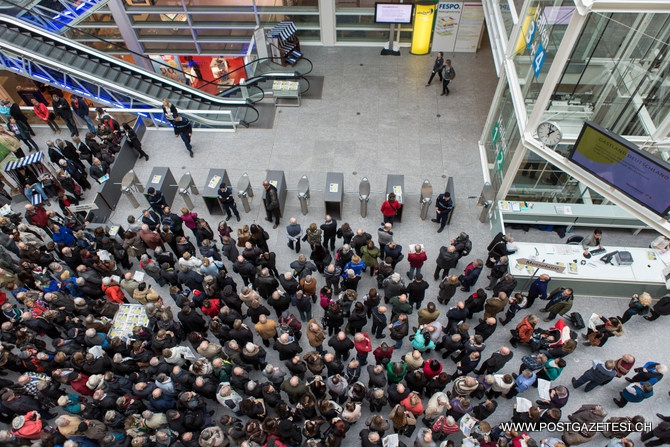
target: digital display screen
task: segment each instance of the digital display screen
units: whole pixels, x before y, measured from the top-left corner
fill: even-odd
[[[662,216],[666,216],[670,211],[670,164],[640,149],[636,145],[613,133],[587,120],[584,125],[580,134],[569,156],[570,160],[605,182],[619,190],[638,203]]]
[[[413,7],[413,3],[375,3],[375,23],[401,24],[411,24],[412,20]]]

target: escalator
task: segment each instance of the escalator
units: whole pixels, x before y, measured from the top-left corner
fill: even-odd
[[[52,34],[16,18],[0,14],[0,68],[16,71],[20,74],[80,94],[85,93],[96,99],[117,107],[130,108],[161,108],[162,99],[166,98],[194,123],[207,127],[222,127],[232,122],[246,126],[258,120],[259,114],[250,99],[229,95],[225,97],[211,95],[141,68],[58,35]]]

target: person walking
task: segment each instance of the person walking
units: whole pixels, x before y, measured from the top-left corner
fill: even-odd
[[[30,133],[30,129],[21,121],[17,121],[14,117],[10,117],[7,126],[8,130],[19,140],[24,142],[28,147],[30,152],[34,151],[39,151],[39,148],[33,139]]]
[[[456,74],[454,69],[451,64],[451,59],[446,59],[443,66],[442,71],[442,75],[443,91],[441,96],[447,96],[450,92],[448,86],[453,79],[454,79]]]
[[[273,185],[267,180],[264,180],[262,184],[266,192],[266,195],[264,203],[267,215],[266,218],[267,221],[272,222],[274,217],[274,222],[273,229],[278,228],[280,222],[281,214],[277,188]]]
[[[35,115],[49,125],[49,126],[54,133],[61,133],[60,129],[58,125],[55,121],[55,116],[53,112],[50,112],[45,104],[38,101],[34,98],[32,98],[31,101]]]
[[[122,126],[123,131],[125,134],[129,143],[139,154],[139,158],[144,157],[147,162],[149,160],[149,156],[143,151],[141,142],[138,136],[134,130],[130,127],[128,123],[123,123]]]
[[[443,52],[438,52],[437,56],[435,60],[433,68],[426,87],[430,86],[433,79],[436,74],[438,75],[441,81],[443,80],[442,71],[444,64],[444,56]]]
[[[453,208],[453,201],[450,192],[446,191],[439,195],[436,200],[436,204],[435,208],[436,212],[436,217],[430,221],[441,224],[437,231],[439,234],[444,230],[445,226]]]
[[[88,105],[85,100],[81,97],[73,94],[70,102],[72,109],[78,117],[82,119],[85,123],[89,131],[90,132],[95,133],[97,129],[90,116],[90,110]]]
[[[612,360],[608,360],[603,363],[602,361],[594,359],[592,368],[584,372],[582,376],[577,379],[573,377],[571,381],[575,390],[585,384],[586,384],[584,391],[588,392],[599,386],[611,381],[616,375],[615,362]]]
[[[66,124],[71,133],[71,137],[79,134],[76,123],[73,116],[72,110],[70,106],[66,100],[55,94],[52,97],[52,106],[55,114],[62,119]]]
[[[186,117],[182,116],[176,116],[173,122],[173,126],[176,137],[181,137],[182,141],[184,142],[185,146],[189,153],[191,158],[195,157],[192,150],[191,140],[192,132],[192,126],[190,122]]]
[[[227,215],[226,221],[229,221],[232,217],[233,213],[235,215],[237,222],[240,222],[240,215],[237,209],[236,203],[233,196],[232,188],[224,182],[220,184],[218,191],[218,199],[222,207],[225,211]]]

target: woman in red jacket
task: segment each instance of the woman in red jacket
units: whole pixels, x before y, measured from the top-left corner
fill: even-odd
[[[52,130],[56,133],[60,133],[61,132],[59,127],[55,121],[55,115],[49,111],[46,105],[38,101],[34,98],[32,98],[31,101],[36,116],[47,123]]]
[[[396,196],[393,192],[389,193],[386,201],[384,201],[380,209],[383,215],[384,220],[382,225],[385,223],[394,223],[394,218],[402,206],[402,204],[396,200]]]

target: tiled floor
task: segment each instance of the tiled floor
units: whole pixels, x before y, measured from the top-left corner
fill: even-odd
[[[138,161],[135,171],[145,183],[153,166],[169,166],[177,180],[188,170],[201,188],[209,168],[225,168],[234,186],[242,173],[248,173],[256,193],[250,213],[243,216],[243,224],[262,219],[261,183],[267,170],[284,170],[289,190],[282,227],[276,231],[265,225],[270,234],[270,249],[276,252],[280,273],[296,256],[287,248],[283,228],[290,216],[296,216],[304,228],[311,222],[323,223],[323,193],[326,173],[332,171],[344,173],[344,221],[374,234],[381,220],[379,210],[388,174],[404,174],[405,188],[403,221],[394,228],[396,240],[405,247],[414,242],[427,245],[429,259],[424,270],[431,285],[425,303],[435,298],[438,285],[430,278],[439,247],[462,231],[468,232],[474,241],[473,254],[458,265],[461,270],[472,258],[486,256],[485,248],[490,239],[489,226],[478,221],[480,209],[475,205],[483,183],[477,145],[497,82],[490,51],[486,48],[475,54],[450,55],[458,75],[447,97],[440,96],[439,81],[425,87],[434,56],[412,56],[404,49],[401,57],[382,57],[376,48],[310,48],[304,54],[314,62],[314,75],[325,76],[322,100],[304,100],[299,108],[278,108],[273,129],[240,129],[235,133],[194,132],[193,141],[195,158],[189,158],[180,140],[168,131],[147,132],[143,144],[152,162]],[[590,367],[592,359],[615,359],[627,351],[636,355],[638,366],[649,360],[668,362],[670,357],[664,344],[666,328],[661,320],[651,324],[636,316],[626,326],[626,333],[601,348],[581,347],[567,359],[568,365],[556,383],[569,385],[569,379]],[[564,416],[574,411],[583,403],[602,403],[612,415],[632,415],[638,413],[653,421],[655,411],[664,411],[669,402],[664,381],[655,388],[657,396],[641,404],[632,404],[622,411],[611,400],[627,383],[618,378],[610,385],[587,394],[573,389]],[[454,176],[456,208],[453,221],[444,233],[436,234],[436,224],[419,219],[419,193],[422,182],[428,179],[436,192],[443,190],[448,176]],[[574,308],[587,318],[595,311],[610,316],[622,313],[628,302],[624,299],[577,297]],[[308,216],[301,215],[295,189],[301,175],[307,175],[312,188]],[[372,191],[367,219],[361,218],[359,212],[358,183],[363,176],[371,181]],[[484,358],[509,339],[508,328],[498,328],[484,353]],[[128,215],[141,213],[127,202],[121,202],[110,221],[122,224]],[[511,402],[505,399],[490,420],[493,424],[505,421],[512,415]],[[201,197],[194,196],[195,210],[214,226],[220,218],[208,217]],[[520,347],[504,372],[516,371],[525,349]],[[544,241],[557,235],[534,231],[525,240]],[[362,420],[350,432],[345,444],[354,446],[357,433],[363,426]],[[362,296],[375,283],[365,275],[359,287]],[[445,370],[450,373],[455,369],[452,360],[444,360]],[[648,245],[647,235],[629,243]],[[522,395],[534,401],[537,393],[532,390]],[[177,197],[172,209],[183,207],[183,200]],[[600,437],[589,445],[603,445],[606,441]],[[405,341],[405,348],[396,354],[397,359],[406,352],[409,343]],[[272,351],[267,360],[275,364],[277,357]],[[466,293],[458,292],[454,301],[466,298]],[[523,241],[526,234],[516,231],[517,240]],[[399,271],[404,275],[408,265],[400,264]],[[370,414],[366,402],[363,420]],[[411,316],[410,327],[416,324],[416,316]],[[315,308],[315,316],[320,317],[322,310]],[[631,437],[638,444],[639,435]],[[547,433],[535,436],[538,441]],[[514,322],[520,321],[523,311]]]

